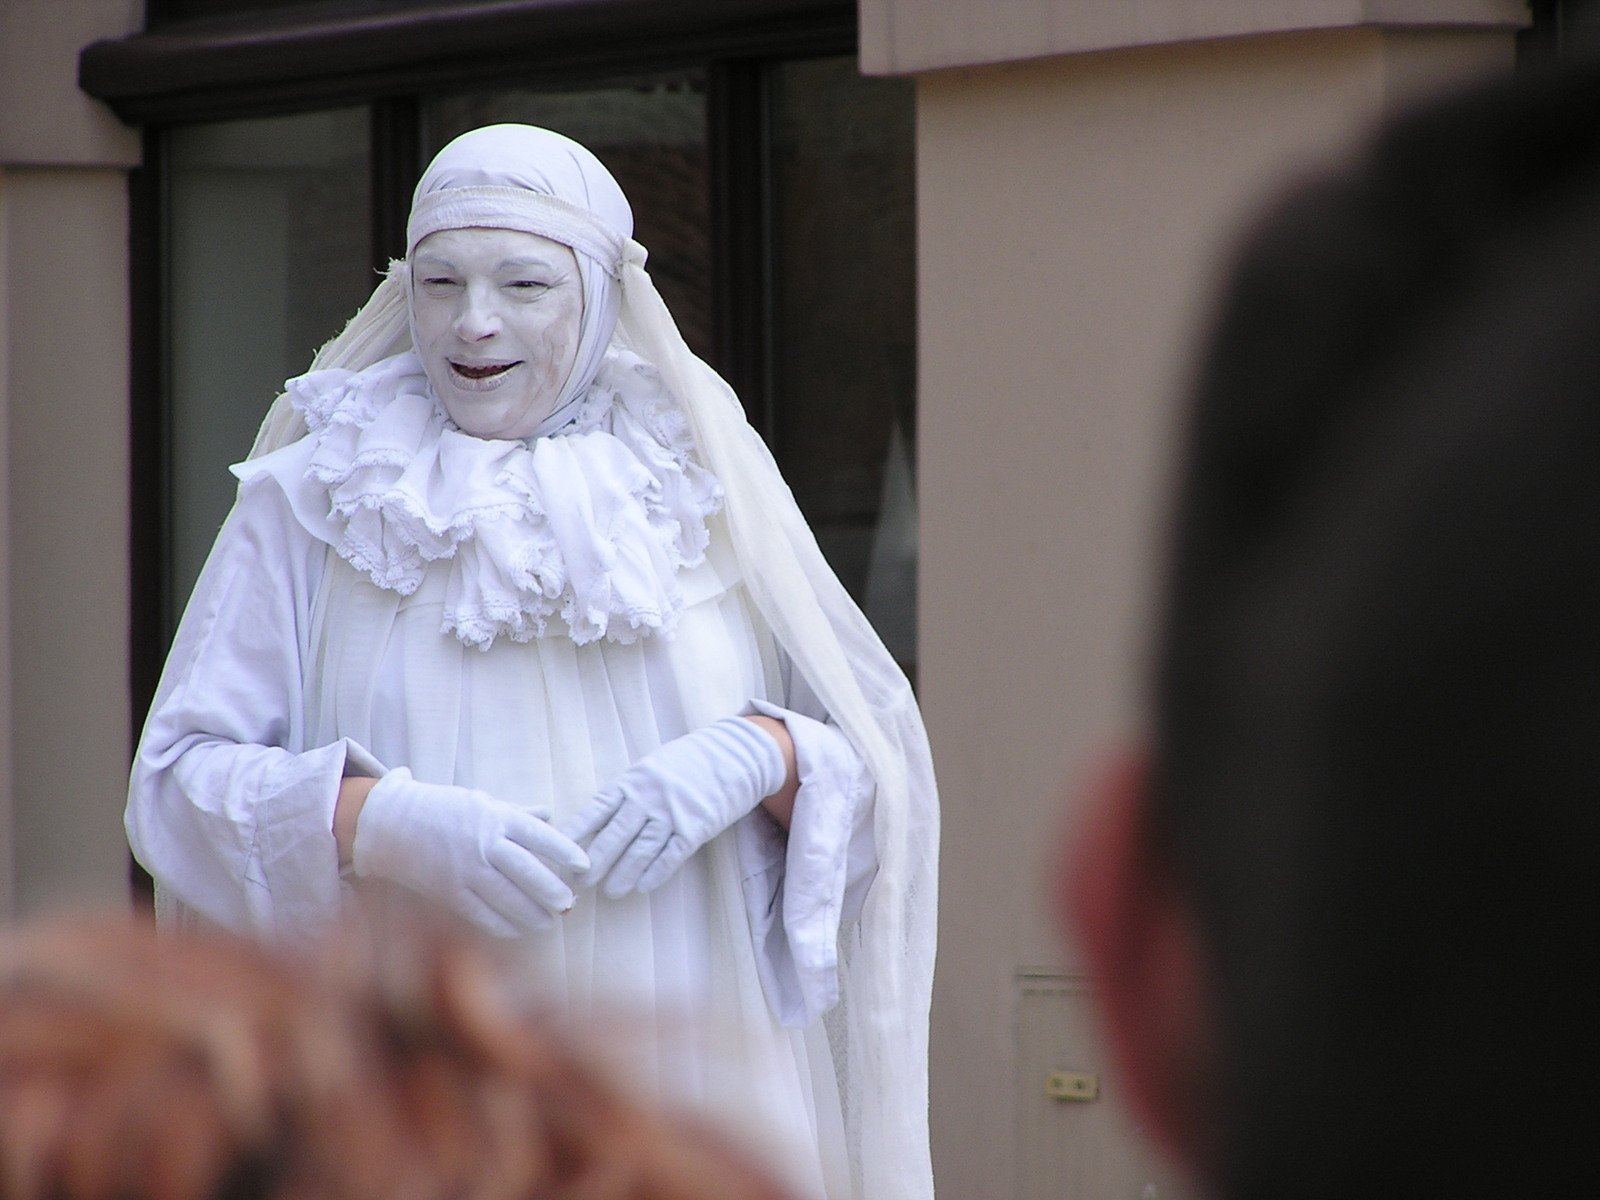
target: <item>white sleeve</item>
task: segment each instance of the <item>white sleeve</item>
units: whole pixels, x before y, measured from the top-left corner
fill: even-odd
[[[308,656],[310,607],[323,570],[326,548],[298,524],[280,487],[266,476],[246,480],[199,578],[174,641],[133,765],[125,824],[131,848],[162,890],[209,921],[240,932],[294,940],[313,935],[338,915],[341,887],[331,817],[343,775],[382,774],[382,768],[361,748],[343,740],[317,747],[304,746],[303,685]]]
[[[757,966],[768,1001],[782,1023],[795,1028],[812,1023],[836,1003],[839,996],[838,946],[841,928],[857,920],[877,867],[873,835],[873,781],[865,763],[844,734],[827,720],[819,704],[798,681],[789,688],[790,709],[756,700],[744,710],[783,720],[795,746],[799,787],[787,835],[760,807],[736,826],[745,902],[755,944]]]

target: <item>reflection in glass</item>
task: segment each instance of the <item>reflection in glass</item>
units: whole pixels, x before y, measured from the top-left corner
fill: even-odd
[[[907,81],[863,78],[849,57],[785,62],[773,71],[771,89],[773,352],[771,371],[777,457],[828,559],[900,662],[912,667],[915,654],[916,513],[913,468],[915,440],[915,281],[913,167],[913,93]]]
[[[174,128],[166,141],[170,201],[166,254],[168,309],[169,498],[172,527],[169,628],[173,627],[235,492],[235,482],[225,467],[243,457],[283,380],[306,369],[317,346],[335,334],[368,296],[376,281],[369,264],[367,109],[352,109],[276,118]]]

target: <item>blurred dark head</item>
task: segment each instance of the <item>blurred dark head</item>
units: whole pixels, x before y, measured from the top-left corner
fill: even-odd
[[[1251,238],[1227,290],[1196,392],[1158,655],[1150,828],[1196,918],[1216,1039],[1214,1167],[1222,1194],[1234,1197],[1541,1194],[1540,1185],[1597,1177],[1591,1080],[1600,852],[1600,71],[1588,70],[1485,88],[1392,126],[1351,169],[1290,196]]]

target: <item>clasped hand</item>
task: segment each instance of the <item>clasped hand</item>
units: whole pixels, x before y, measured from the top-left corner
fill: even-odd
[[[574,842],[587,845],[589,867],[577,882],[601,887],[606,895],[615,899],[633,891],[648,892],[666,882],[694,852],[782,787],[788,775],[784,756],[775,739],[751,721],[730,716],[659,746],[603,788],[563,826]]]
[[[440,900],[492,935],[510,937],[547,928],[574,903],[574,892],[558,872],[579,873],[590,867],[585,851],[539,816],[474,789],[417,782],[404,767],[385,774],[369,791],[357,821],[351,861],[357,876],[381,876]]]

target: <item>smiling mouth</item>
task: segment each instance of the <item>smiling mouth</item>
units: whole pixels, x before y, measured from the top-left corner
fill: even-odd
[[[478,365],[463,364],[452,361],[450,365],[456,373],[468,379],[475,380],[484,380],[503,374],[518,366],[519,362]]]

